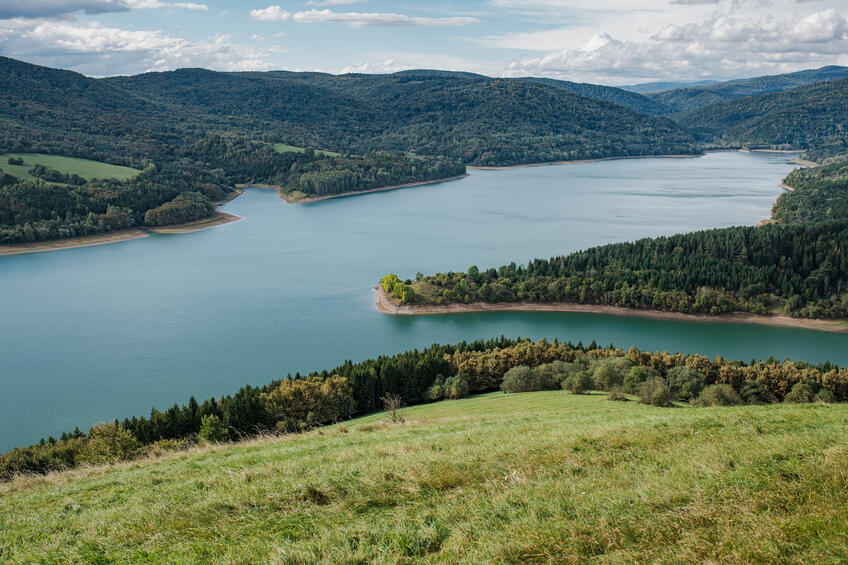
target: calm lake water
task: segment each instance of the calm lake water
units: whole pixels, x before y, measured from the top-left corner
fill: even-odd
[[[393,317],[377,312],[372,286],[387,271],[412,278],[417,271],[464,270],[471,264],[485,267],[561,254],[593,245],[704,228],[756,223],[767,216],[781,190],[777,184],[793,167],[787,154],[714,153],[699,158],[626,160],[493,171],[474,171],[463,180],[417,188],[350,197],[296,206],[286,205],[273,191],[251,190],[223,208],[245,220],[192,234],[155,236],[116,244],[0,258],[0,449],[33,442],[44,436],[106,420],[149,413],[150,408],[233,392],[246,383],[260,384],[291,372],[330,368],[350,357],[355,360],[432,344],[503,335],[618,344],[656,350],[683,351],[745,359],[771,356],[848,364],[848,335],[740,324],[709,324],[570,313],[488,313],[419,317]]]

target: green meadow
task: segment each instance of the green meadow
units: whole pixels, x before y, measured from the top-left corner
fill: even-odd
[[[35,153],[5,153],[0,155],[0,169],[23,180],[33,181],[38,179],[28,172],[37,164],[44,165],[67,174],[76,174],[88,180],[95,178],[112,178],[124,180],[137,176],[141,171],[133,168],[109,164],[86,159]],[[19,157],[24,159],[23,165],[12,165],[7,162],[10,157]]]
[[[132,462],[18,479],[0,486],[0,561],[15,563],[347,563],[710,562],[838,563],[848,561],[848,487],[848,406],[820,404],[698,408],[684,406],[661,408],[608,400],[604,394],[575,395],[561,391],[509,394],[496,393],[402,409],[399,423],[382,413],[298,435],[267,437],[240,444],[206,446]]]
[[[276,143],[272,145],[274,149],[277,153],[286,153],[290,152],[299,153],[303,153],[305,150],[305,148],[295,146],[281,143]],[[338,157],[340,153],[328,151],[320,150],[316,150],[316,152],[330,157]]]

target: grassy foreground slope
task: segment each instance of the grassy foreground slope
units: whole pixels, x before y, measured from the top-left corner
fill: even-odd
[[[0,560],[7,562],[229,562],[233,563],[479,562],[840,562],[848,559],[848,524],[843,517],[848,498],[848,405],[779,405],[724,408],[661,408],[605,400],[601,394],[583,396],[554,391],[508,395],[499,393],[408,408],[403,423],[391,424],[382,413],[300,435],[204,448],[152,460],[19,479],[0,486]]]

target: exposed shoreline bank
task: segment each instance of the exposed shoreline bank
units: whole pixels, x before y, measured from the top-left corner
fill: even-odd
[[[467,304],[443,304],[398,305],[378,285],[375,289],[377,296],[377,309],[386,314],[412,316],[469,313],[496,311],[556,312],[589,313],[641,318],[716,323],[747,323],[807,329],[840,333],[848,333],[848,321],[794,318],[780,315],[761,315],[739,312],[716,315],[698,314],[688,314],[651,310],[645,310],[603,305],[562,302],[553,303],[513,302],[489,303],[478,302]]]
[[[592,163],[616,160],[635,159],[666,158],[695,158],[703,156],[705,153],[694,153],[692,154],[682,154],[648,155],[620,156],[590,159],[551,161],[501,166],[466,166],[470,170],[506,170],[522,168],[550,166],[557,165],[567,165]]]
[[[222,225],[242,220],[240,216],[217,211],[215,216],[186,223],[167,226],[130,228],[113,232],[64,239],[52,240],[5,245],[0,245],[0,256],[42,252],[109,244],[148,237],[152,234],[182,234]],[[240,193],[231,198],[220,203],[227,202],[240,195]]]
[[[249,188],[270,189],[277,190],[280,197],[288,204],[302,204],[332,199],[365,194],[396,190],[459,180],[468,176],[467,172],[466,174],[438,179],[393,185],[368,189],[318,196],[309,196],[301,198],[293,198],[285,192],[282,187],[277,185],[257,184],[244,184],[236,185],[240,188]]]

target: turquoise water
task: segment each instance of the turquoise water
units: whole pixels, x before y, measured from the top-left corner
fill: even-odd
[[[739,324],[709,324],[570,313],[486,313],[423,317],[393,317],[377,312],[372,286],[387,271],[412,278],[417,271],[464,270],[472,263],[485,267],[555,255],[592,245],[703,228],[755,223],[768,215],[792,155],[719,153],[688,159],[641,159],[475,172],[463,180],[411,189],[355,196],[296,206],[286,205],[273,191],[251,190],[223,208],[245,220],[189,234],[155,236],[116,244],[0,258],[0,450],[37,441],[40,437],[106,420],[149,413],[150,408],[233,392],[246,383],[260,384],[291,372],[330,368],[348,358],[356,360],[415,347],[500,335],[571,340],[742,358],[777,356],[848,364],[848,336],[804,330]]]

